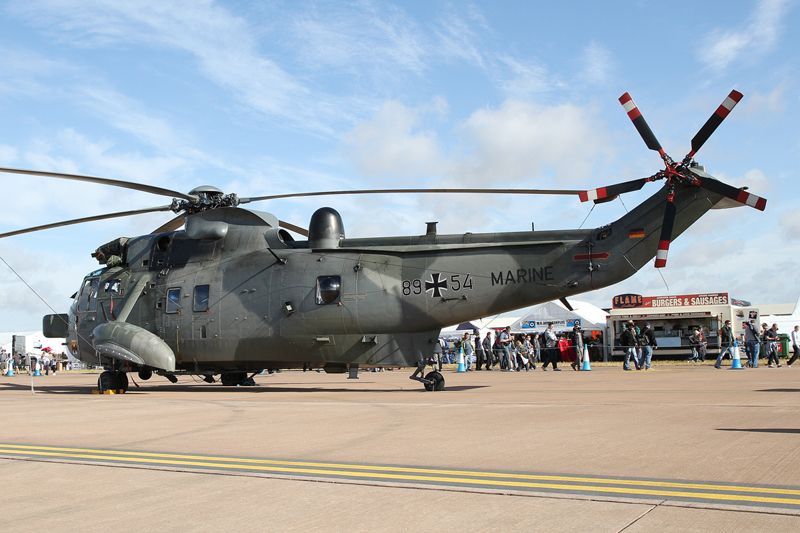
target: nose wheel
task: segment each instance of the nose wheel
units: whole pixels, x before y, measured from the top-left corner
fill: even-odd
[[[129,383],[127,374],[124,372],[103,371],[98,378],[98,388],[101,393],[108,391],[118,391],[127,392]]]

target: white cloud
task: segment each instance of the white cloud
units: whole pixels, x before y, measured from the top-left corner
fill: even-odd
[[[789,8],[791,0],[760,0],[745,26],[737,30],[715,30],[703,40],[701,47],[697,54],[699,61],[706,66],[717,71],[722,71],[732,63],[744,58],[752,59],[771,50],[775,45],[782,30],[781,20]]]
[[[781,213],[779,218],[779,222],[783,239],[790,241],[800,241],[800,207]]]
[[[597,85],[606,83],[613,67],[612,53],[607,49],[593,40],[583,51],[583,69],[579,76],[579,80],[584,83],[595,84]]]
[[[478,35],[468,23],[458,17],[453,16],[440,22],[441,28],[437,33],[439,40],[436,47],[437,52],[447,57],[461,58],[471,64],[481,67],[485,66],[485,61],[479,45],[480,40]]]
[[[17,160],[18,156],[18,151],[13,147],[5,145],[0,145],[0,165],[5,166],[10,166]]]
[[[417,130],[420,123],[422,110],[409,108],[396,101],[390,101],[385,103],[372,119],[361,123],[342,138],[351,157],[362,174],[375,177],[383,175],[409,177],[441,173],[444,168],[444,159],[439,147],[435,132]]]
[[[607,151],[607,142],[601,125],[591,109],[568,104],[546,107],[518,100],[508,100],[496,109],[482,109],[475,112],[456,128],[466,136],[462,145],[451,146],[447,154],[442,148],[435,131],[420,129],[426,110],[409,108],[396,101],[387,102],[371,120],[362,122],[344,137],[349,155],[361,172],[369,176],[410,177],[435,176],[458,186],[493,185],[510,186],[524,179],[527,187],[534,188],[534,183],[568,184],[570,189],[591,180],[594,167]]]
[[[522,98],[529,97],[552,90],[561,84],[556,77],[550,74],[547,69],[541,62],[532,59],[522,60],[502,54],[498,59],[503,66],[510,72],[510,76],[498,76],[497,84],[512,98]]]
[[[63,73],[63,67],[56,62],[29,50],[4,48],[0,47],[0,70],[3,74],[0,78],[0,96],[20,96],[29,97],[54,92],[53,88],[40,79],[44,77],[56,73]]]
[[[591,180],[594,166],[606,151],[606,138],[602,126],[591,108],[576,106],[569,103],[546,107],[519,100],[507,100],[497,109],[483,109],[472,114],[463,127],[476,144],[474,159],[466,164],[461,165],[461,175],[473,174],[471,181],[476,182],[487,180],[493,183],[506,183],[526,179],[541,182],[543,177],[550,183],[570,184],[572,189],[576,185]],[[471,166],[471,171],[462,167]]]
[[[721,181],[736,188],[747,187],[749,192],[762,197],[773,188],[769,179],[761,169],[751,169],[741,176],[731,177],[727,177],[724,172],[715,177]]]
[[[745,239],[712,238],[716,235],[724,237],[725,233],[721,232],[709,236],[707,228],[701,228],[697,232],[699,239],[685,250],[675,256],[669,263],[670,268],[679,269],[692,268],[703,269],[718,262],[735,260],[738,255],[745,245]]]
[[[382,70],[397,69],[419,73],[426,69],[427,40],[415,22],[400,9],[390,5],[380,5],[370,2],[360,2],[352,5],[343,4],[332,6],[316,5],[293,19],[294,42],[299,60],[312,69],[332,66],[345,68],[349,71],[356,71],[365,66]]]
[[[80,91],[81,101],[95,113],[106,119],[113,127],[131,134],[135,137],[149,145],[159,147],[165,150],[173,150],[184,144],[182,140],[186,134],[178,135],[164,119],[154,117],[141,110],[139,105],[129,98],[110,89],[99,88],[95,85],[85,86]]]
[[[76,1],[72,0],[44,0],[14,7],[15,12],[25,16],[34,22],[59,31],[61,39],[81,46],[104,47],[131,43],[165,47],[191,54],[196,59],[198,70],[208,79],[230,91],[245,105],[268,116],[276,116],[289,123],[325,134],[333,133],[323,119],[341,119],[344,115],[333,103],[329,95],[319,94],[310,99],[310,90],[300,81],[280,67],[276,61],[262,56],[252,28],[242,17],[235,16],[210,0],[176,4],[151,0],[132,1],[121,3],[111,0]]]
[[[782,117],[788,105],[786,98],[787,84],[785,81],[780,83],[770,92],[765,94],[758,91],[754,91],[745,98],[737,107],[736,112],[744,114],[751,117],[755,117],[761,120],[767,115]],[[738,107],[742,108],[740,111]]]

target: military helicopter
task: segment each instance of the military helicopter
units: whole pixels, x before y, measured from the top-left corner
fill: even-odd
[[[655,267],[665,267],[670,242],[710,209],[748,205],[764,211],[766,200],[716,180],[693,160],[695,154],[743,96],[734,90],[693,138],[689,154],[675,163],[660,145],[628,93],[619,99],[649,149],[658,152],[666,167],[652,176],[593,190],[459,189],[409,189],[330,191],[240,198],[207,185],[185,193],[130,182],[71,174],[4,168],[0,171],[98,183],[172,197],[171,205],[94,216],[4,233],[3,237],[74,224],[159,211],[172,211],[179,216],[146,236],[116,239],[99,247],[93,254],[101,266],[85,277],[67,313],[44,316],[44,335],[66,339],[69,351],[80,360],[106,368],[97,381],[100,390],[127,389],[130,371],[144,381],[156,374],[176,383],[178,375],[196,375],[213,384],[218,376],[223,385],[252,384],[254,375],[265,370],[311,367],[334,373],[356,372],[360,366],[415,367],[411,378],[420,381],[427,390],[444,390],[444,376],[435,370],[425,374],[443,327],[605,287],[630,277],[655,256]],[[601,203],[660,179],[666,183],[649,198],[613,223],[595,229],[440,235],[433,221],[421,235],[348,239],[340,213],[327,206],[312,214],[308,230],[280,221],[273,214],[242,208],[243,204],[279,198],[349,194],[396,193],[562,194]],[[296,241],[287,229],[306,238]]]

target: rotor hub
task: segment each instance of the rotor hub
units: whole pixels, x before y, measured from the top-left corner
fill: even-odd
[[[187,214],[192,214],[224,207],[234,207],[238,206],[240,202],[238,196],[232,193],[227,195],[221,190],[215,187],[209,185],[205,185],[194,188],[189,194],[198,198],[193,202],[174,198],[170,208],[173,212],[178,213],[184,212]]]

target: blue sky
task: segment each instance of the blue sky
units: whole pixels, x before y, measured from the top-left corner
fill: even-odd
[[[605,308],[619,292],[650,295],[722,292],[757,303],[793,303],[800,295],[797,249],[800,226],[796,169],[800,150],[798,39],[790,29],[800,27],[797,2],[776,0],[728,2],[442,2],[287,2],[30,0],[0,4],[0,166],[79,173],[154,184],[185,192],[204,183],[244,196],[331,189],[399,187],[593,188],[653,174],[663,166],[657,154],[647,150],[617,100],[629,91],[667,152],[678,160],[688,152],[690,139],[733,88],[745,97],[696,156],[715,177],[769,199],[766,213],[746,208],[713,211],[673,243],[666,269],[646,268],[621,285],[579,297]],[[341,211],[348,237],[423,233],[426,221],[438,219],[440,233],[510,231],[598,226],[617,218],[658,187],[654,185],[594,209],[571,198],[396,196],[280,200],[254,206],[305,227],[313,211],[324,203]],[[58,312],[64,312],[83,275],[97,267],[89,253],[112,238],[150,232],[171,217],[167,213],[54,230],[0,240],[0,253]],[[2,174],[4,193],[0,232],[95,214],[168,204],[169,198],[84,184]],[[0,268],[0,330],[36,330],[48,308],[2,264]]]

